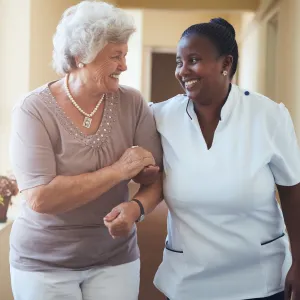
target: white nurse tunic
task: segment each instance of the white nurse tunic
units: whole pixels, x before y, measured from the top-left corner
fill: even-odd
[[[167,101],[152,105],[158,130],[161,136],[164,153],[164,196],[169,207],[168,224],[168,233],[163,259],[154,280],[156,287],[172,300],[239,300],[253,298],[266,297],[283,290],[286,274],[291,264],[291,256],[283,218],[275,197],[275,185],[292,186],[300,182],[300,153],[292,122],[288,111],[283,104],[278,104],[261,95],[241,90],[238,86],[233,85],[230,94],[221,112],[221,119],[215,132],[212,147],[208,150],[193,108],[193,103],[183,95],[179,95]]]

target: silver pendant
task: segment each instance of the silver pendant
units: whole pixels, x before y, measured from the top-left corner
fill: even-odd
[[[93,118],[85,117],[83,122],[83,126],[87,128],[90,128],[91,127],[92,119]]]

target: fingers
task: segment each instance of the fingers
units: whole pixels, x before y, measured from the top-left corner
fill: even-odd
[[[152,154],[148,151],[141,147],[137,146],[133,146],[129,149],[134,149],[135,153],[140,157],[143,158],[144,162],[144,166],[155,165],[155,161]]]
[[[118,173],[122,175],[121,176],[122,180],[132,179],[134,177],[143,170],[145,166],[155,165],[155,160],[150,152],[138,146],[131,146],[133,147],[127,149],[116,163],[113,164],[114,168],[118,170]]]
[[[130,227],[129,224],[120,216],[112,222],[105,222],[110,234],[114,239],[118,237],[125,236],[126,236],[130,233],[132,229],[132,224]]]
[[[137,183],[144,185],[149,185],[154,183],[159,177],[159,172],[160,168],[157,166],[147,166],[136,176],[133,178],[132,179]]]
[[[159,172],[160,169],[159,166],[155,166],[151,165],[150,166],[146,166],[143,170],[142,172],[146,175],[152,175]]]
[[[108,228],[110,235],[114,238],[121,236],[128,236],[131,232],[136,220],[140,214],[140,208],[136,203],[132,202],[123,203],[118,206],[112,210],[112,212],[105,216],[104,221],[105,226]]]
[[[156,162],[155,164],[155,159],[153,157],[151,153],[147,154],[149,155],[143,157],[143,163],[144,167],[155,166]]]
[[[120,213],[120,211],[118,207],[115,208],[109,213],[104,217],[104,221],[109,222],[111,222],[117,218]]]
[[[106,221],[104,217],[104,223],[105,225],[108,229],[109,233],[112,237],[114,240],[116,237],[117,227],[120,226],[117,221],[117,219],[114,220],[110,222],[111,221]]]
[[[156,164],[153,155],[148,151],[141,147],[137,146],[133,146],[127,150],[131,151],[130,152],[129,155],[131,157],[131,161],[135,161],[139,164],[141,168],[149,166],[153,166]]]

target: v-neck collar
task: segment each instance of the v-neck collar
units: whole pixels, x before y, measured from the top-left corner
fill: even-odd
[[[237,99],[238,86],[231,84],[231,89],[228,96],[226,101],[221,110],[221,114],[220,123],[226,123],[226,122],[229,118],[235,106]],[[186,112],[188,116],[189,116],[191,120],[196,119],[197,121],[197,117],[194,108],[194,104],[192,100],[188,99],[188,103],[186,108]]]

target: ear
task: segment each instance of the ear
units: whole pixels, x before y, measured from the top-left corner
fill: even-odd
[[[78,57],[75,57],[74,60],[75,64],[74,69],[75,67],[78,68],[82,68],[86,65],[80,61]]]
[[[74,57],[74,60],[77,67],[80,62],[80,58],[78,57]]]
[[[223,63],[223,70],[221,71],[227,71],[229,75],[232,67],[233,61],[233,56],[229,55],[226,56],[224,56]]]

